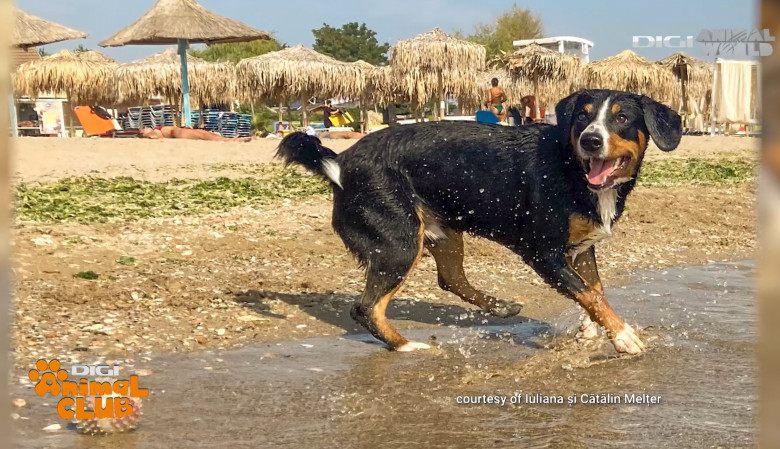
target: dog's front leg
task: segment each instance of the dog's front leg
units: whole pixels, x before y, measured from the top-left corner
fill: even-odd
[[[612,308],[607,301],[601,289],[594,285],[588,285],[576,271],[567,263],[563,254],[545,257],[532,261],[532,266],[548,283],[562,293],[576,300],[586,311],[592,320],[604,327],[616,350],[623,353],[638,354],[644,350],[645,346],[633,328],[625,322]]]
[[[578,254],[573,259],[567,257],[567,261],[574,271],[585,281],[587,285],[595,289],[603,294],[603,288],[598,271],[595,252],[595,245]],[[598,324],[591,320],[590,315],[586,312],[581,318],[581,324],[576,337],[587,344],[598,336]]]

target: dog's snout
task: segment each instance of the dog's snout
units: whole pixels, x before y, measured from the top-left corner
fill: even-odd
[[[600,134],[594,133],[583,133],[580,138],[580,144],[583,150],[590,152],[595,152],[601,150],[604,144],[603,139]]]

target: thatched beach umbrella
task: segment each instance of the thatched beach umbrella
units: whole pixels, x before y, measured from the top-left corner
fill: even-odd
[[[27,48],[59,42],[72,39],[88,37],[88,33],[78,31],[24,12],[14,7],[15,18],[12,33],[11,45],[20,48]],[[10,96],[9,101],[12,137],[18,136],[18,127],[15,103],[13,96]]]
[[[11,45],[17,47],[26,48],[50,44],[62,41],[87,37],[88,33],[75,30],[53,22],[47,21],[41,18],[27,13],[14,7],[15,20],[12,32]]]
[[[159,95],[178,105],[183,95],[183,87],[179,55],[172,48],[164,51],[119,67],[117,71],[117,83],[119,93],[123,100],[143,101],[155,95]],[[191,95],[195,97],[201,105],[223,103],[233,100],[236,96],[236,78],[234,66],[226,63],[211,63],[187,54],[188,82]]]
[[[361,132],[366,132],[367,118],[368,118],[367,107],[369,102],[376,102],[374,93],[377,91],[377,83],[381,81],[381,74],[378,70],[378,67],[362,60],[351,63],[358,68],[364,81],[365,86],[363,90],[359,95],[360,111],[361,115],[360,119],[361,123]]]
[[[203,8],[194,0],[159,0],[152,8],[136,21],[99,44],[102,47],[132,45],[178,45],[178,53],[180,57],[184,121],[187,126],[191,126],[186,51],[189,43],[208,43],[243,42],[261,39],[270,39],[270,35],[237,21],[216,14]]]
[[[673,104],[673,107],[681,106],[681,109],[686,113],[684,118],[687,122],[688,114],[691,111],[690,102],[696,103],[706,96],[708,91],[712,89],[713,75],[713,69],[712,64],[681,52],[677,52],[655,63],[673,72],[678,81],[681,94],[679,97],[681,104]],[[707,111],[701,111],[702,115]]]
[[[240,90],[246,94],[250,100],[294,98],[301,100],[303,126],[308,124],[306,104],[311,96],[353,97],[362,93],[367,85],[362,69],[351,63],[342,62],[300,45],[238,61],[237,70]]]
[[[36,98],[43,92],[64,92],[72,104],[107,104],[114,103],[117,99],[115,87],[115,81],[116,71],[119,65],[116,61],[95,51],[72,53],[65,49],[56,54],[20,65],[14,75],[14,91],[20,95]]]
[[[485,66],[486,51],[484,46],[450,36],[440,29],[436,29],[411,39],[399,41],[391,50],[391,65],[400,74],[408,96],[417,100],[419,106],[435,95],[439,101],[445,101],[448,93],[457,96],[462,91],[468,90],[470,79],[475,71],[483,70]],[[442,109],[440,119],[445,115]]]
[[[532,92],[537,98],[540,104],[554,103],[568,95],[577,88],[580,78],[582,64],[576,56],[562,53],[542,47],[536,44],[531,44],[501,58],[507,69],[515,82],[524,82],[532,86]]]
[[[618,54],[586,65],[584,69],[584,82],[587,88],[595,88],[621,90],[649,96],[658,101],[668,103],[674,96],[677,89],[677,83],[674,76],[670,70],[653,63],[639,56],[629,49]]]

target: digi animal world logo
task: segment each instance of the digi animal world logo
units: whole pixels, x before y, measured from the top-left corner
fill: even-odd
[[[68,380],[70,373],[66,370],[62,369],[59,361],[54,359],[49,362],[42,359],[36,362],[35,368],[29,371],[28,377],[35,384],[34,389],[35,393],[40,396],[50,395],[63,397],[58,401],[57,408],[58,415],[64,419],[88,420],[108,418],[125,418],[134,414],[134,401],[130,398],[138,398],[147,397],[149,393],[148,389],[139,387],[138,375],[131,375],[128,380],[118,380],[111,382],[90,381],[84,377],[78,380]],[[94,366],[73,365],[74,374],[99,374],[118,375],[118,367],[111,368],[103,365]],[[88,401],[88,398],[99,398],[103,400]]]

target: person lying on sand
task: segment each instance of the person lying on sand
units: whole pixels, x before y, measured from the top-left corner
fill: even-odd
[[[199,129],[183,128],[171,126],[164,126],[157,129],[146,127],[140,130],[140,137],[152,139],[158,139],[167,138],[215,141],[249,142],[253,139],[250,137],[244,137],[226,138],[210,132],[206,130]]]
[[[360,139],[366,135],[358,132],[353,132],[337,131],[335,132],[324,132],[319,134],[318,137],[322,139],[322,138],[331,139]]]

